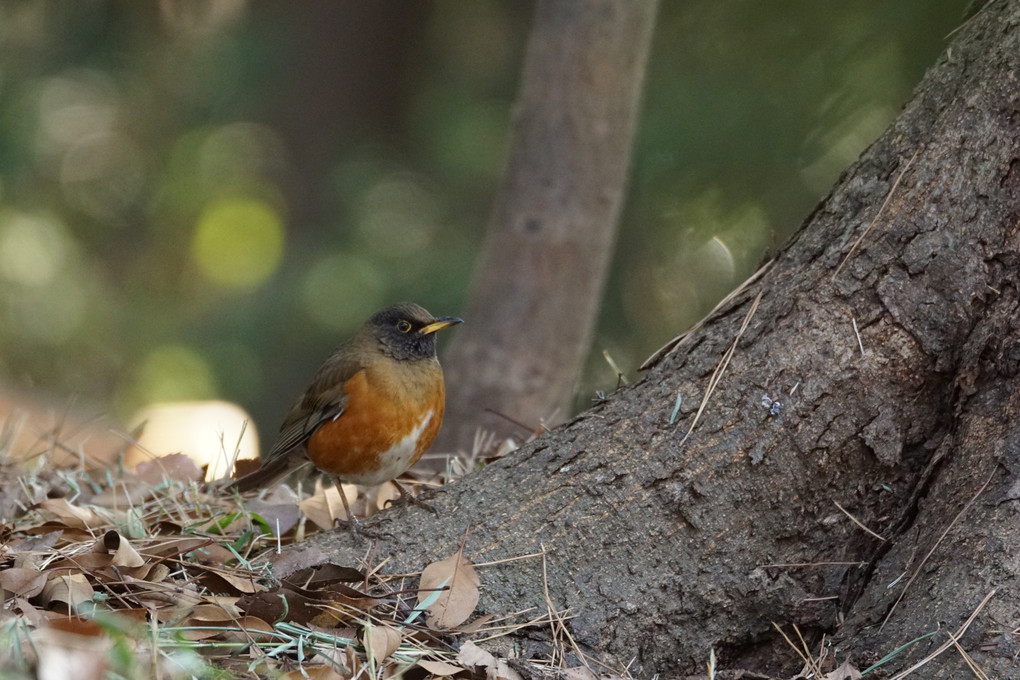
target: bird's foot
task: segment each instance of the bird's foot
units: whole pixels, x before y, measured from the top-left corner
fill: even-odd
[[[400,492],[400,497],[396,499],[391,499],[387,501],[387,505],[405,508],[412,503],[432,513],[438,517],[439,515],[438,510],[432,505],[413,495],[403,487],[400,483],[395,480],[391,480]]]
[[[349,519],[345,520],[338,518],[334,519],[334,525],[346,528],[355,536],[360,538],[375,539],[380,540],[386,538],[394,538],[393,533],[378,531],[367,527],[356,517],[351,515]]]

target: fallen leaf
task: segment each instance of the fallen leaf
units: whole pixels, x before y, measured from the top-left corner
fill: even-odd
[[[152,486],[139,480],[119,480],[111,487],[104,489],[90,499],[90,503],[106,508],[115,508],[136,507],[155,494]]]
[[[333,528],[336,519],[346,520],[350,519],[344,513],[342,500],[335,485],[329,485],[300,503],[300,509],[307,517],[321,529],[328,530]],[[357,486],[344,484],[344,494],[350,505],[357,499]]]
[[[847,660],[834,670],[824,676],[823,680],[860,680],[862,676],[861,672],[855,667],[850,664],[849,660]]]
[[[166,480],[173,480],[185,482],[200,482],[204,480],[205,473],[192,459],[182,453],[177,453],[164,456],[140,463],[136,468],[136,475],[143,481],[154,486],[161,484]]]
[[[450,676],[460,672],[464,672],[466,669],[456,665],[440,661],[420,660],[416,664],[431,674],[442,677]]]
[[[145,561],[131,545],[129,541],[121,536],[118,532],[110,530],[97,543],[97,547],[103,550],[112,551],[114,554],[111,562],[112,566],[134,568],[144,566]]]
[[[260,516],[268,525],[274,536],[279,537],[284,535],[296,525],[301,517],[301,511],[297,503],[274,503],[256,500],[250,500],[246,505],[246,509]]]
[[[304,625],[320,614],[321,610],[316,601],[308,596],[285,587],[281,587],[270,591],[243,596],[238,601],[237,606],[248,614],[275,623],[283,621]]]
[[[387,504],[396,501],[400,496],[399,490],[393,483],[388,482],[377,487],[374,496],[374,505],[377,510],[386,510]]]
[[[47,573],[27,568],[14,567],[0,572],[0,588],[21,597],[30,598],[34,597],[42,591],[48,579]]]
[[[481,667],[485,671],[487,680],[523,680],[521,675],[515,670],[510,667],[504,659],[498,659],[493,655],[472,642],[468,641],[462,645],[457,657],[457,662],[468,668],[476,668]],[[596,680],[593,674],[591,677],[583,680]],[[571,680],[582,680],[581,678],[575,678]]]
[[[94,592],[86,577],[80,573],[71,574],[51,574],[41,592],[39,597],[44,606],[48,606],[54,603],[63,603],[72,611],[82,604],[93,600]]]
[[[280,676],[280,680],[343,680],[344,676],[339,675],[330,665],[312,666],[305,665],[301,668],[289,671]]]
[[[566,669],[562,672],[566,676],[566,680],[598,680],[597,676],[589,669],[583,666],[579,666]]]
[[[384,660],[399,648],[403,636],[397,629],[384,625],[375,625],[367,624],[364,629],[362,641],[366,651],[371,651],[377,665],[382,664]]]
[[[435,590],[446,588],[432,603],[426,607],[430,614],[425,624],[434,630],[448,630],[464,622],[472,613],[478,601],[480,580],[470,561],[463,556],[463,550],[461,549],[446,559],[430,564],[423,570],[420,580],[418,600],[420,606],[433,595]]]
[[[284,579],[299,571],[326,563],[330,557],[320,547],[312,545],[296,545],[279,555],[271,555],[270,560],[273,566],[273,573],[277,578]]]
[[[71,505],[65,498],[53,498],[41,502],[40,506],[57,516],[59,520],[69,527],[80,529],[92,529],[101,527],[108,524],[106,520],[92,510]]]

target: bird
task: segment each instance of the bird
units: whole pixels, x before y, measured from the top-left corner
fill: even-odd
[[[433,442],[441,426],[445,408],[445,386],[441,366],[436,355],[436,332],[463,322],[457,317],[435,317],[417,304],[404,302],[388,306],[370,317],[351,338],[336,347],[314,375],[308,388],[290,409],[282,423],[278,437],[259,468],[232,481],[228,488],[241,492],[270,486],[309,461],[323,472],[332,476],[339,490],[341,481],[357,484],[374,485],[394,481],[404,501],[415,500],[395,479],[416,463]],[[361,528],[340,490],[349,525],[357,533]]]

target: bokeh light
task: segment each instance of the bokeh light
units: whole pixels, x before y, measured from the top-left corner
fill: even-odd
[[[193,348],[181,345],[168,344],[155,348],[140,360],[134,379],[133,392],[129,397],[143,404],[216,398],[218,392],[213,371],[205,358]]]
[[[271,207],[259,200],[235,198],[217,201],[206,207],[198,220],[192,242],[192,256],[201,273],[211,281],[226,288],[239,289],[251,289],[263,283],[277,268],[283,252],[283,229],[281,219]]]

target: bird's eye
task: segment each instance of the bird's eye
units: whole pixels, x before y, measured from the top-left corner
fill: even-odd
[[[403,333],[407,333],[411,331],[412,326],[407,320],[402,320],[397,323],[396,327],[399,331]]]

